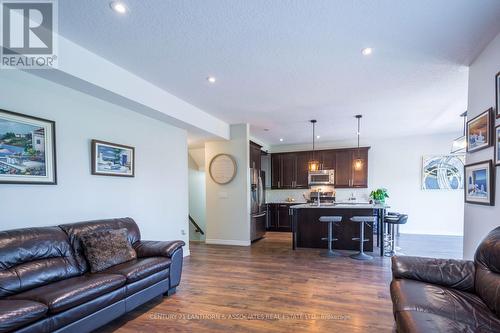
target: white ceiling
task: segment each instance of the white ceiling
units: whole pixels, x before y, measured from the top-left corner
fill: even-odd
[[[318,133],[323,141],[341,140],[355,136],[355,114],[364,114],[362,126],[365,137],[378,137],[456,131],[461,129],[459,114],[465,110],[467,103],[467,67],[487,44],[500,32],[500,0],[313,0],[211,0],[124,0],[131,11],[123,17],[109,9],[109,2],[105,0],[59,0],[59,30],[60,34],[138,75],[169,92],[229,123],[250,122],[252,135],[270,144],[279,144],[279,138],[284,138],[287,144],[308,142],[311,138],[309,119],[318,118]],[[360,50],[366,46],[374,47],[374,53],[368,57],[362,56]],[[209,75],[216,76],[217,82],[211,86],[205,79]]]

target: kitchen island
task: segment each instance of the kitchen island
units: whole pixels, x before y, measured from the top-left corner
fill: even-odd
[[[383,217],[388,206],[384,205],[363,203],[336,203],[334,204],[323,204],[319,206],[312,204],[303,204],[291,206],[289,212],[291,220],[293,236],[292,239],[292,246],[294,250],[298,247],[309,248],[327,248],[327,242],[321,239],[327,237],[328,231],[328,224],[319,222],[320,216],[342,216],[342,222],[334,224],[334,236],[337,240],[333,244],[334,249],[347,250],[359,250],[359,241],[352,240],[352,238],[359,237],[360,223],[352,222],[349,219],[354,216],[377,216],[377,244],[380,248],[380,255],[383,256],[383,247],[379,242],[383,237]],[[365,237],[370,240],[364,244],[365,251],[372,252],[374,249],[374,241],[373,224],[365,225]]]

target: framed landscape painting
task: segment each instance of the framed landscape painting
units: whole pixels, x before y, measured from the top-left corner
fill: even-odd
[[[135,173],[135,148],[133,147],[96,140],[92,140],[91,148],[92,150],[91,156],[92,164],[92,174],[95,175],[115,176],[128,177],[134,177]]]
[[[496,117],[499,118],[500,118],[500,72],[496,74],[495,81],[495,87],[496,105]]]
[[[0,110],[0,183],[7,184],[38,184],[53,185],[57,184],[56,173],[55,125],[55,122],[48,120],[3,110]]]
[[[494,141],[495,149],[495,164],[496,166],[500,166],[500,125],[495,128],[495,143]]]
[[[467,129],[466,133],[467,137],[467,152],[472,152],[480,150],[492,146],[493,116],[493,112],[492,108],[491,108],[476,117],[471,120],[467,122]]]
[[[465,155],[430,155],[428,156],[423,156],[422,163],[422,190],[461,190],[464,186],[464,169]]]
[[[465,175],[466,179],[465,190],[465,202],[469,203],[494,206],[494,195],[495,191],[494,187],[495,185],[493,164],[491,160],[470,164],[465,166]]]

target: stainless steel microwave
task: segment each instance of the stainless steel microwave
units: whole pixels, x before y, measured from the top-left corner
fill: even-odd
[[[308,177],[308,183],[310,186],[319,185],[334,185],[335,172],[332,168],[331,170],[323,170],[313,171],[309,172]]]

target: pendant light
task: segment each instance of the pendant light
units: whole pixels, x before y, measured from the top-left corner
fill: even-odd
[[[467,111],[466,111],[459,116],[463,118],[463,132],[462,136],[459,137],[453,141],[451,150],[451,154],[464,153],[466,149],[467,145],[466,134]]]
[[[314,154],[315,156],[315,125],[317,121],[315,120],[310,120],[310,121],[312,124],[312,158],[308,163],[308,170],[311,172],[318,171],[319,169],[320,163],[317,159],[316,161]]]
[[[357,157],[354,161],[353,166],[354,164],[354,169],[358,171],[362,169],[363,167],[364,162],[363,159],[360,158],[360,123],[362,116],[363,115],[356,115],[355,118],[357,118]]]

